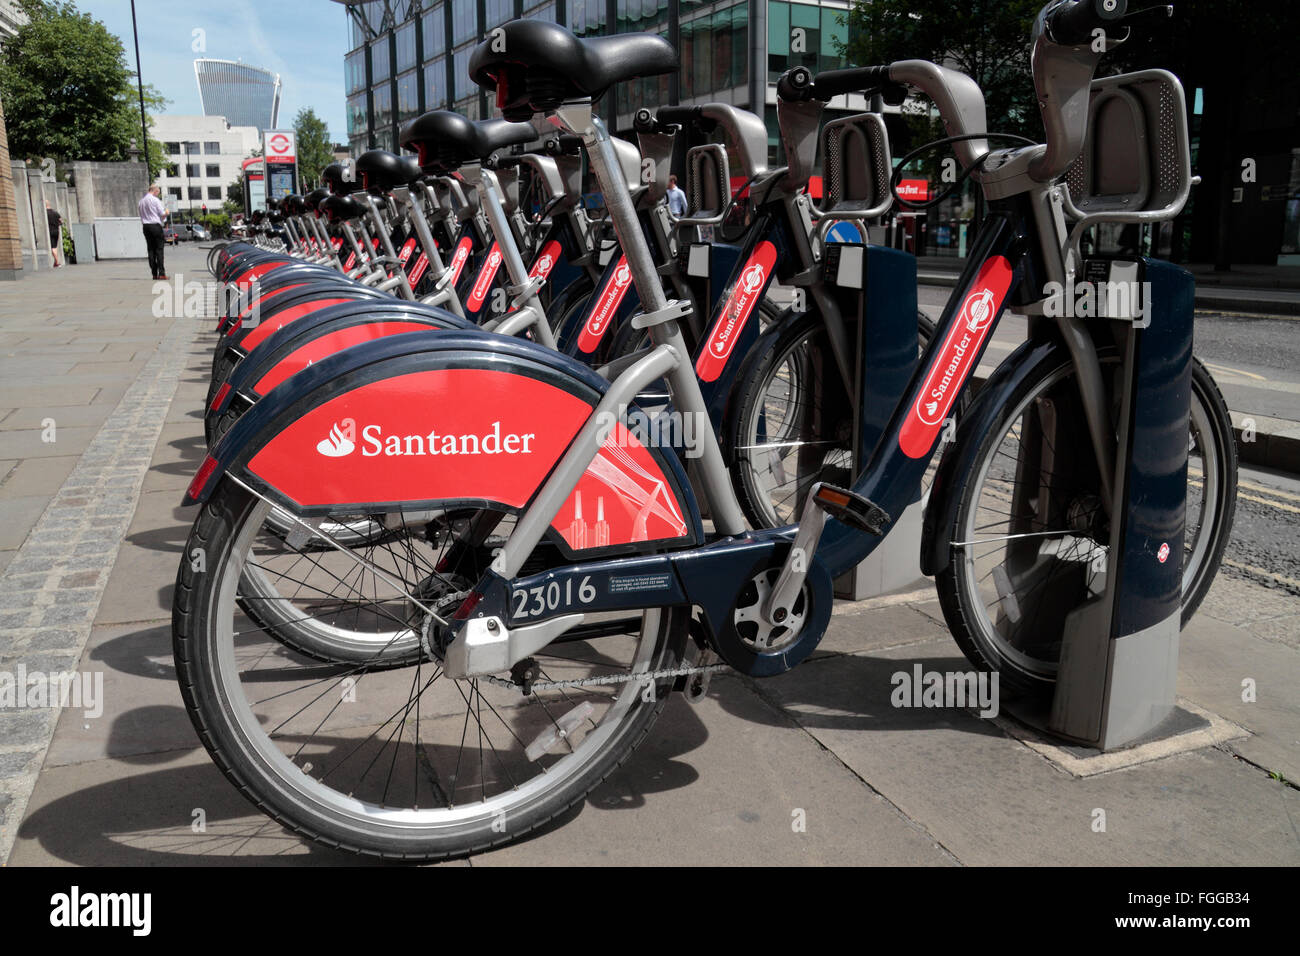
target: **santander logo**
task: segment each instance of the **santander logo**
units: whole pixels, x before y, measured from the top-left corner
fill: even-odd
[[[529,273],[530,278],[538,277],[547,278],[558,258],[561,249],[559,241],[551,240],[542,250]]]
[[[464,236],[458,244],[452,258],[449,269],[451,276],[450,280],[453,284],[458,281],[461,272],[468,258],[472,245],[472,239]]]
[[[470,309],[476,310],[482,305],[486,298],[502,260],[502,254],[499,246],[494,243],[490,250],[488,255],[472,288],[467,304]]]
[[[930,453],[942,423],[961,388],[974,367],[981,348],[992,327],[993,320],[1010,288],[1013,274],[1010,262],[1003,256],[995,256],[984,263],[973,284],[975,291],[966,297],[930,367],[911,412],[903,422],[898,439],[901,450],[910,458],[920,458]]]
[[[481,455],[531,455],[534,451],[533,444],[537,437],[536,433],[502,433],[500,421],[495,421],[486,432],[461,434],[441,433],[434,429],[422,434],[404,434],[386,433],[380,424],[368,424],[361,428],[362,449],[362,457],[403,457]],[[356,449],[356,444],[348,438],[336,422],[327,437],[316,445],[317,452],[327,457],[340,458],[349,455]]]
[[[336,422],[331,429],[329,435],[317,444],[316,449],[322,455],[333,458],[343,457],[351,453],[355,448],[355,444],[345,436]]]
[[[603,336],[632,282],[630,269],[624,256],[619,262],[610,280],[602,291],[599,299],[579,338],[578,346],[582,352],[593,352]]]
[[[715,381],[721,373],[759,299],[776,261],[776,248],[771,242],[765,241],[758,245],[739,276],[725,305],[709,336],[707,347],[696,362],[696,374],[705,382]]]

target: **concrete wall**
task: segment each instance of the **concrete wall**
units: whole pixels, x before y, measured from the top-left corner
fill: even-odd
[[[45,214],[45,202],[48,198],[53,206],[54,190],[54,183],[43,180],[40,168],[28,167],[27,174],[30,213],[32,218],[33,233],[35,238],[37,268],[52,268],[48,227]]]
[[[18,206],[15,193],[7,136],[2,106],[0,108],[0,280],[11,280],[21,278],[23,270],[23,263]]]
[[[90,222],[100,218],[138,216],[138,202],[149,186],[148,170],[146,164],[128,162],[112,163],[77,161],[67,164],[77,195],[77,221]]]
[[[28,188],[28,171],[24,161],[12,161],[10,165],[12,176],[17,214],[18,235],[20,243],[24,269],[30,271],[37,268],[37,256],[30,201],[30,192]]]

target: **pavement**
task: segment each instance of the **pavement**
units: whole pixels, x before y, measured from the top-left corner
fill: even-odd
[[[1110,755],[1056,746],[1004,714],[988,720],[965,708],[892,707],[893,675],[913,670],[964,671],[969,667],[944,627],[931,584],[921,580],[897,594],[839,606],[816,656],[783,677],[760,681],[720,674],[698,706],[676,696],[630,761],[545,832],[457,865],[602,864],[1002,865],[1013,864],[1297,865],[1300,858],[1300,728],[1300,601],[1279,583],[1224,572],[1180,640],[1179,706],[1200,719],[1195,731]],[[194,511],[178,503],[204,452],[201,421],[212,335],[204,318],[152,315],[152,288],[139,261],[45,271],[0,290],[0,672],[74,670],[102,682],[102,715],[43,707],[0,707],[0,861],[15,865],[352,865],[358,859],[308,844],[259,815],[221,776],[200,745],[182,706],[171,659],[171,584]],[[168,250],[173,275],[204,279],[201,249]],[[1270,485],[1284,504],[1292,486]]]

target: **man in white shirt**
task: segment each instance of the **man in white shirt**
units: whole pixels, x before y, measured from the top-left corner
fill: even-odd
[[[670,175],[666,194],[670,211],[674,217],[680,217],[686,214],[687,208],[687,200],[684,192],[677,186],[677,179],[676,175]]]
[[[156,184],[151,186],[139,202],[138,209],[148,250],[148,257],[153,279],[167,279],[164,264],[164,240],[163,225],[168,215],[166,208],[160,198],[161,187]]]

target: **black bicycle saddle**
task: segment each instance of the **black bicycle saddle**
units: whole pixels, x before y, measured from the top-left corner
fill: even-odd
[[[598,97],[612,85],[630,79],[674,72],[678,66],[678,55],[669,42],[656,34],[634,33],[580,39],[564,27],[542,20],[514,20],[493,31],[494,36],[475,47],[469,63],[470,78],[481,87],[497,93],[497,105],[507,120],[523,120],[538,112],[554,109],[567,100]]]
[[[344,178],[344,170],[342,165],[337,163],[331,163],[322,170],[321,176],[331,193],[338,196],[345,196],[361,187],[355,180],[348,180]]]
[[[455,112],[440,110],[426,113],[410,121],[401,131],[399,139],[402,147],[417,152],[418,162],[425,172],[433,174],[446,174],[465,164],[484,160],[497,150],[531,141],[539,135],[531,125],[498,119],[473,121]]]

